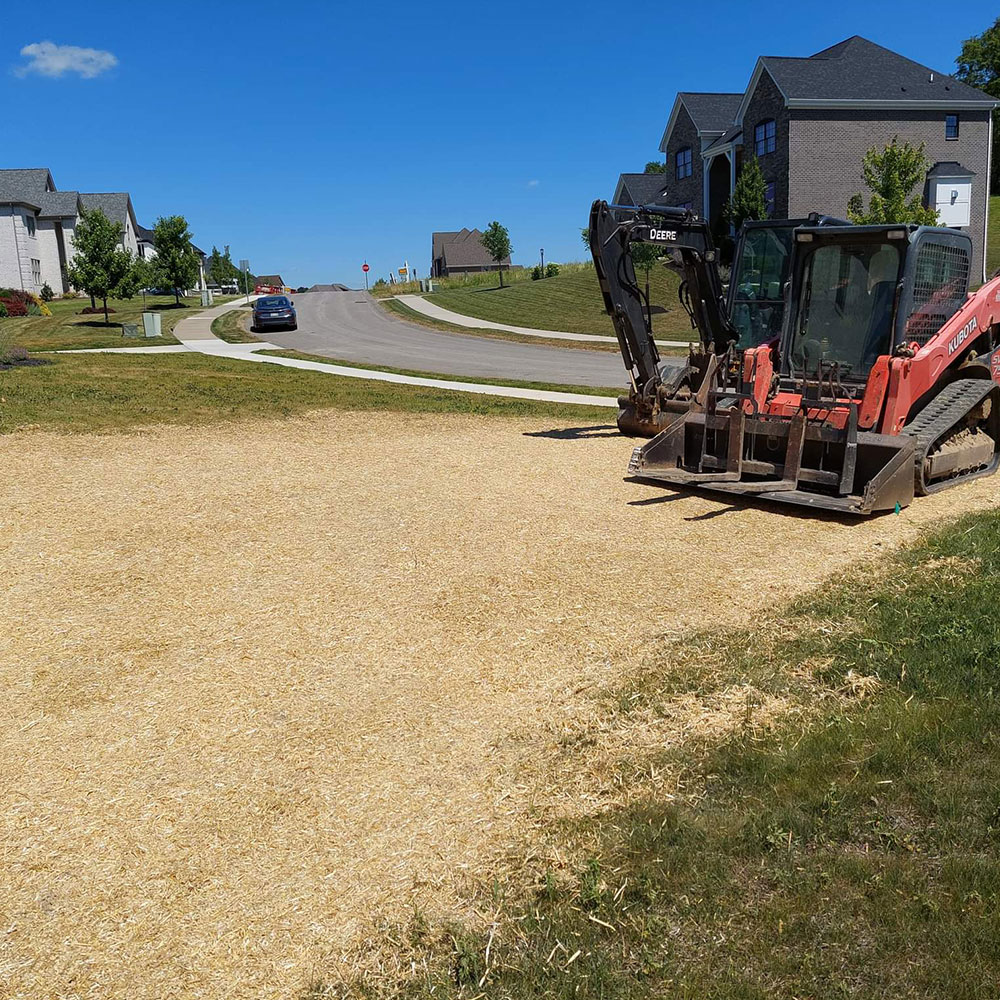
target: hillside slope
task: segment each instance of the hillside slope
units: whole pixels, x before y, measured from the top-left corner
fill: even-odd
[[[567,265],[559,275],[539,281],[520,281],[504,288],[475,286],[440,289],[427,298],[443,308],[482,319],[519,326],[579,333],[614,335],[610,318],[606,315],[594,268],[591,264]],[[654,333],[659,337],[669,339],[690,339],[692,335],[689,319],[677,300],[678,276],[660,265],[650,273]],[[642,273],[639,280],[644,283],[646,277]]]

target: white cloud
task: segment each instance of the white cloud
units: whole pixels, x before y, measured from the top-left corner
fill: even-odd
[[[19,53],[28,59],[27,63],[16,68],[15,74],[22,77],[32,73],[55,78],[61,77],[68,73],[74,73],[83,78],[93,78],[117,65],[118,61],[115,55],[108,51],[69,45],[58,45],[50,41],[43,41],[24,46]]]
[[[536,179],[533,179],[528,181],[527,185],[529,188],[533,188],[539,186],[540,181]]]

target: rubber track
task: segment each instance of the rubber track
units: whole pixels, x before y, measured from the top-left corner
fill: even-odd
[[[962,481],[980,474],[977,470],[948,479],[939,484],[926,485],[923,480],[923,464],[933,444],[955,426],[971,409],[977,405],[996,388],[996,383],[983,379],[964,379],[949,383],[902,431],[915,439],[914,471],[916,493],[921,495],[946,486],[956,485]]]

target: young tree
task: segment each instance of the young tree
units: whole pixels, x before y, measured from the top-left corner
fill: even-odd
[[[745,221],[766,219],[768,215],[766,200],[766,184],[757,158],[753,155],[744,165],[738,177],[731,196],[723,210],[723,216],[738,232]]]
[[[956,78],[969,85],[984,91],[994,97],[1000,98],[1000,17],[981,34],[964,41],[957,62]],[[993,140],[990,185],[991,193],[997,193],[1000,187],[1000,109],[995,109],[993,113]]]
[[[206,271],[209,278],[213,283],[222,284],[223,258],[218,249],[214,244],[212,250],[206,263]]]
[[[74,235],[75,253],[66,272],[71,284],[103,302],[105,323],[110,326],[107,301],[109,297],[131,298],[138,289],[141,275],[136,266],[136,258],[120,244],[123,230],[122,224],[113,222],[99,208],[91,211],[83,210]]]
[[[921,192],[913,193],[915,187],[922,185],[926,175],[927,165],[923,144],[916,148],[907,142],[900,143],[897,136],[883,150],[873,147],[864,155],[862,167],[865,184],[870,191],[869,206],[865,211],[862,193],[855,193],[848,202],[848,219],[855,224],[915,223],[933,225],[937,222],[937,210],[923,206]]]
[[[649,161],[645,166],[644,173],[649,174],[664,174],[668,172],[667,164],[665,162],[657,161]]]
[[[497,221],[492,221],[482,235],[481,242],[493,261],[497,262],[500,284],[503,288],[502,272],[504,260],[510,257],[512,250],[508,230]]]
[[[157,255],[151,260],[156,283],[174,290],[176,304],[179,304],[180,291],[194,286],[199,276],[199,261],[197,253],[192,246],[186,220],[183,216],[172,216],[158,219],[154,229],[154,243]]]

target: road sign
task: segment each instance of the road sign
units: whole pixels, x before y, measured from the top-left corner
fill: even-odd
[[[368,273],[369,269],[370,269],[368,264],[366,263],[365,262],[362,266],[362,270],[364,273]]]
[[[398,273],[404,277],[408,275],[408,267],[398,268]]]

